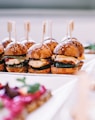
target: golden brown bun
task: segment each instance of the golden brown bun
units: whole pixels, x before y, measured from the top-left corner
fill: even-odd
[[[9,44],[8,45],[5,50],[5,55],[23,55],[27,53],[27,51],[26,47],[22,44],[21,44],[18,42],[12,42]]]
[[[82,56],[84,52],[84,48],[82,44],[75,38],[72,38],[73,43],[74,43],[79,50],[79,57],[81,57]]]
[[[54,49],[58,44],[59,43],[54,40],[51,40],[50,38],[48,39],[47,39],[42,43],[46,45],[51,49],[52,52],[52,54]]]
[[[52,64],[51,69],[51,73],[56,74],[74,74],[80,70],[83,64],[83,62],[80,62],[79,66],[74,68],[60,68],[54,67]]]
[[[57,68],[53,66],[51,66],[51,73],[56,74],[74,74],[78,71],[78,67],[72,68]]]
[[[80,64],[78,65],[78,69],[79,71],[82,67],[84,63],[83,61],[80,61]]]
[[[0,54],[4,53],[4,48],[2,44],[0,44]]]
[[[30,48],[28,51],[27,56],[28,60],[29,58],[40,59],[47,58],[51,57],[52,53],[49,47],[43,44],[35,44],[31,47]]]
[[[4,63],[2,64],[0,64],[0,71],[4,71]]]
[[[49,68],[41,70],[36,70],[32,69],[29,65],[28,72],[31,73],[38,73],[43,74],[50,73],[50,70],[52,69]]]
[[[19,68],[15,67],[6,67],[6,70],[9,72],[14,72],[23,73],[27,72],[27,67],[23,66],[25,67],[17,67]]]
[[[68,43],[64,44],[66,43],[62,43],[58,44],[54,50],[54,54],[62,55],[75,57],[79,57],[79,51],[77,47],[71,42]]]
[[[6,48],[8,44],[12,42],[12,40],[7,40],[5,41],[6,40],[2,41],[2,46],[3,44],[4,48]]]
[[[73,40],[70,39],[66,40],[65,40],[59,44],[58,44],[54,50],[54,54],[65,55],[66,56],[79,57],[83,54],[84,50],[84,49],[81,43],[80,44],[77,40]]]
[[[28,40],[30,41],[25,40],[21,42],[26,46],[27,50],[33,45],[35,44],[35,42],[31,40],[32,41]]]

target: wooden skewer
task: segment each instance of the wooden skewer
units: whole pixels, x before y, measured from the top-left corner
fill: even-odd
[[[66,36],[68,37],[69,33],[69,23],[67,26]]]
[[[70,38],[72,38],[72,33],[74,29],[74,21],[72,19],[69,23],[69,30]]]
[[[76,108],[76,112],[74,116],[74,120],[87,120],[87,116],[88,102],[89,104],[88,98],[89,84],[89,82],[88,77],[86,73],[81,73],[79,76],[79,85],[78,83],[79,89],[79,97],[78,102]]]
[[[43,22],[42,29],[42,42],[43,44],[45,34],[46,32],[46,22]]]
[[[11,40],[11,36],[12,28],[12,21],[8,21],[7,28],[9,35],[9,40]]]
[[[50,21],[50,38],[52,41],[52,21]]]
[[[25,34],[26,40],[29,40],[29,36],[30,28],[30,22],[28,21],[26,21],[24,25],[25,30]]]
[[[47,24],[47,34],[50,38],[51,41],[52,39],[52,21],[49,21],[48,19]]]
[[[17,23],[13,22],[14,28],[14,30],[15,42],[17,42],[17,35],[16,28],[16,24]]]

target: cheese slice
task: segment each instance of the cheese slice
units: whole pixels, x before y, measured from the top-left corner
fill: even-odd
[[[10,59],[4,63],[7,65],[20,64],[22,62],[24,62],[24,59]]]
[[[56,55],[55,57],[53,56],[54,61],[62,62],[67,61],[67,62],[71,61],[75,63],[76,64],[80,63],[79,62],[79,60],[73,57],[66,56],[62,55]]]
[[[33,67],[35,68],[39,68],[45,65],[49,64],[49,61],[45,60],[47,59],[42,59],[40,60],[30,60],[28,64]]]

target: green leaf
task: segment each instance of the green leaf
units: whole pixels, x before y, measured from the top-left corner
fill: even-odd
[[[22,77],[24,78],[17,78],[16,80],[24,84],[25,86],[26,84],[26,77]]]
[[[37,83],[33,85],[30,85],[28,88],[28,93],[34,93],[39,90],[40,85],[41,84]]]
[[[85,49],[88,49],[95,50],[95,44],[91,44],[91,45],[85,47]]]

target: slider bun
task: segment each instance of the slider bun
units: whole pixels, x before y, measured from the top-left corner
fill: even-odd
[[[48,46],[51,50],[53,53],[54,48],[58,45],[58,42],[53,39],[47,38],[49,39],[45,39],[43,43],[44,44]]]
[[[29,58],[38,59],[42,59],[51,57],[52,53],[50,49],[47,45],[41,44],[34,44],[33,46],[29,48],[27,55],[28,60]]]
[[[2,44],[0,44],[0,54],[4,53],[4,48]]]
[[[27,67],[26,66],[22,67],[7,67],[6,65],[6,70],[9,72],[14,72],[23,73],[27,72]]]
[[[3,63],[1,64],[0,65],[0,71],[4,71],[5,67],[4,68],[4,63]]]
[[[14,41],[14,39],[9,40],[11,39],[8,38],[4,38],[6,39],[2,40],[2,44],[4,47],[5,48],[6,48],[8,44]]]
[[[26,49],[25,45],[22,44],[18,42],[12,42],[9,44],[8,45],[5,50],[5,55],[23,55],[27,53],[27,49]]]
[[[82,56],[84,52],[84,48],[82,44],[75,38],[72,38],[73,45],[74,43],[79,50],[79,57],[81,57]]]
[[[36,73],[43,74],[50,73],[51,69],[49,68],[41,70],[36,70],[32,69],[29,65],[28,72],[31,73]]]
[[[81,68],[83,66],[83,62],[80,62],[80,63],[77,67],[73,68],[60,68],[54,67],[52,64],[51,69],[51,73],[56,74],[74,74],[78,72]]]
[[[78,67],[72,68],[60,68],[54,67],[52,64],[51,68],[51,72],[54,74],[74,74],[78,71]]]
[[[62,55],[75,57],[79,57],[79,51],[77,47],[72,43],[72,41],[67,42],[69,41],[66,41],[62,42],[56,46],[56,48],[54,50],[54,54]]]
[[[26,46],[27,50],[33,45],[36,43],[32,40],[23,40],[22,43],[23,44]]]

